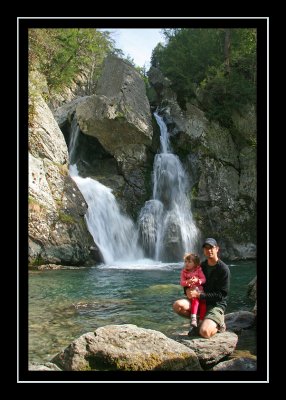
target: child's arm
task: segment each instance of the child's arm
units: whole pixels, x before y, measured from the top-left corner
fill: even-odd
[[[206,281],[206,278],[203,272],[201,267],[199,267],[198,272],[198,279],[199,279],[198,281],[199,285],[203,285]]]
[[[184,287],[189,286],[189,281],[188,283],[187,275],[184,269],[181,272],[180,285]]]
[[[198,267],[196,271],[196,275],[198,276],[191,278],[191,279],[194,285],[195,284],[202,285],[206,282],[206,278],[201,268],[202,267]]]

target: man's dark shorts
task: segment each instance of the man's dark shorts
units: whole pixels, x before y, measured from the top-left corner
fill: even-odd
[[[205,319],[210,319],[217,323],[218,327],[218,331],[223,331],[225,330],[224,315],[224,311],[219,307],[218,307],[207,308],[207,312],[204,318]]]

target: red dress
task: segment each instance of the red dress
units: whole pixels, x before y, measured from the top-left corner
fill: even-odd
[[[201,293],[203,291],[203,287],[202,285],[206,282],[206,278],[204,274],[200,265],[191,270],[186,270],[185,268],[181,271],[181,275],[180,284],[185,288],[189,288],[192,290],[198,289]],[[199,309],[200,314],[199,316],[200,320],[203,320],[206,313],[206,301],[204,300],[199,301],[199,298],[193,298],[191,301],[189,298],[190,304],[190,313],[193,314],[197,314]],[[193,277],[195,277],[199,279],[199,283],[192,284],[187,282],[188,278],[189,279]]]

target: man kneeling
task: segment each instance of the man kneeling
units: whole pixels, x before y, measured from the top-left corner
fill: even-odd
[[[222,261],[218,258],[219,247],[215,239],[211,238],[207,238],[204,242],[203,247],[204,255],[206,259],[201,265],[204,274],[206,278],[206,282],[204,285],[204,292],[200,292],[196,290],[191,290],[187,292],[187,299],[181,299],[176,301],[173,306],[174,311],[180,315],[185,317],[190,318],[190,299],[197,298],[201,300],[206,300],[207,310],[205,317],[198,327],[198,333],[205,338],[209,338],[218,332],[224,332],[226,328],[224,320],[224,312],[226,308],[230,282],[230,274],[229,267]],[[192,330],[188,333],[192,336]],[[194,328],[193,333],[197,333]]]

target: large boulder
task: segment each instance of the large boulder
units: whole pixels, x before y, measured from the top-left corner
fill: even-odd
[[[115,195],[126,210],[130,211],[135,218],[143,203],[147,200],[151,173],[150,168],[153,158],[152,147],[153,133],[151,113],[144,82],[137,70],[127,62],[114,56],[108,56],[105,61],[103,70],[97,86],[95,95],[86,97],[77,104],[75,113],[81,133],[96,140],[87,147],[94,148],[94,159],[98,156],[97,152],[101,149],[102,161],[108,160],[109,165],[115,159],[118,177],[117,182],[124,177],[124,185],[119,188],[115,188]],[[109,171],[101,170],[100,175],[95,167],[93,171],[91,167],[88,172],[90,176],[98,177],[98,180],[105,184],[106,178],[113,190],[113,181],[109,177]],[[80,158],[86,160],[87,151],[79,150]],[[93,165],[92,155],[88,154],[88,164]],[[82,138],[80,142],[84,145]]]
[[[96,95],[88,97],[76,107],[76,114],[79,125],[82,132],[88,135],[95,136],[107,151],[114,155],[121,147],[122,149],[131,144],[140,144],[151,145],[153,131],[152,126],[150,108],[145,89],[144,82],[139,73],[128,63],[114,56],[108,56],[105,62],[102,74],[98,83],[96,91]]]
[[[109,325],[99,328],[94,332],[90,332],[83,335],[70,344],[64,351],[56,355],[51,361],[64,370],[80,371],[85,370],[108,371],[116,370],[123,371],[158,371],[162,370],[167,371],[201,371],[200,365],[194,351],[181,344],[173,340],[168,338],[160,332],[154,330],[137,327],[136,325],[127,324],[125,325]]]
[[[237,312],[229,313],[225,315],[225,320],[228,330],[238,333],[242,331],[244,329],[249,329],[253,327],[255,320],[255,316],[252,312],[246,311],[239,311]]]

